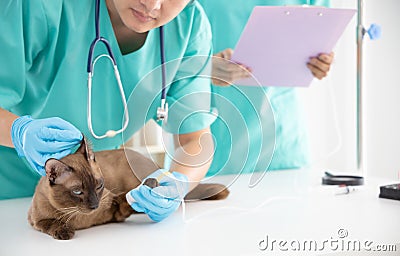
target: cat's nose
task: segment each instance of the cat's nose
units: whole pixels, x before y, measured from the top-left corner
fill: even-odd
[[[94,210],[98,208],[99,204],[99,200],[97,194],[95,193],[90,193],[88,196],[87,201],[87,205],[90,210]]]

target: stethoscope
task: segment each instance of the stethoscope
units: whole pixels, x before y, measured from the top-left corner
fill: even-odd
[[[108,137],[112,137],[126,130],[129,122],[129,116],[127,104],[119,72],[115,58],[109,43],[104,37],[100,36],[100,27],[99,23],[100,7],[100,0],[96,0],[95,7],[95,23],[96,37],[92,42],[89,50],[87,67],[88,77],[88,105],[87,109],[88,127],[94,138],[101,139]],[[119,89],[124,110],[124,118],[125,120],[123,126],[118,130],[108,130],[104,135],[97,135],[93,129],[91,112],[92,90],[92,79],[94,75],[94,68],[97,61],[104,56],[111,61],[114,69],[114,73]],[[168,104],[166,101],[166,69],[164,64],[165,62],[164,39],[163,26],[159,27],[160,41],[160,52],[161,58],[162,82],[161,103],[157,110],[157,120],[166,122],[168,115]],[[93,60],[93,54],[96,44],[102,42],[106,46],[108,54],[102,54],[98,56]]]

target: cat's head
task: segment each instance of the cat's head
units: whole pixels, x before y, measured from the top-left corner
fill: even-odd
[[[89,213],[99,207],[104,188],[104,179],[100,169],[95,159],[94,153],[84,137],[78,150],[73,154],[71,154],[59,160],[55,159],[49,159],[46,163],[45,167],[46,171],[47,184],[49,188],[49,199],[56,208],[62,208],[75,207],[84,213]]]

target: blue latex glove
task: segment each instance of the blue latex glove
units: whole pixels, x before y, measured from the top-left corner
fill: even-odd
[[[185,195],[187,194],[189,186],[188,179],[186,175],[176,172],[171,173],[164,169],[160,169],[148,176],[145,180],[148,178],[154,178],[158,180],[159,186],[152,189],[149,187],[143,184],[127,193],[126,197],[128,202],[133,209],[138,212],[143,212],[149,216],[154,222],[160,222],[172,213],[176,211]]]
[[[11,134],[12,141],[17,152],[20,157],[25,157],[29,163],[40,175],[44,176],[46,175],[44,167],[46,162],[49,158],[54,158],[59,159],[71,153],[72,148],[79,144],[83,137],[81,132],[78,129],[68,122],[60,118],[56,117],[44,119],[33,119],[29,116],[23,116],[18,118],[12,123]]]

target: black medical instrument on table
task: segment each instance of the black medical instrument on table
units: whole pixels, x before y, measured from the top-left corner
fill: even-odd
[[[382,186],[380,187],[380,191],[379,198],[383,198],[396,200],[400,200],[400,183],[396,183],[398,184],[394,184]]]
[[[364,179],[362,176],[346,175],[334,175],[328,172],[325,172],[325,176],[322,179],[322,184],[325,185],[337,185],[342,186],[340,185],[350,186],[354,186],[363,185],[364,183]]]
[[[127,104],[116,60],[109,42],[104,37],[100,36],[100,26],[99,22],[100,18],[100,0],[96,0],[95,5],[95,26],[96,36],[90,46],[87,65],[88,79],[88,104],[87,108],[88,128],[92,135],[97,139],[102,139],[108,137],[113,137],[118,134],[123,132],[127,128],[129,121],[129,116]],[[117,81],[124,109],[124,116],[125,120],[123,126],[118,130],[108,130],[104,135],[98,135],[94,132],[92,124],[91,108],[92,92],[91,94],[92,86],[92,79],[94,75],[94,68],[97,61],[102,57],[106,57],[112,62],[114,70],[114,74]],[[161,104],[157,111],[157,121],[167,121],[168,113],[168,104],[166,101],[166,75],[165,60],[164,39],[163,26],[159,27],[160,43],[161,66],[162,72],[162,81]],[[108,54],[102,54],[93,59],[93,55],[95,47],[99,42],[103,43],[107,50]]]

